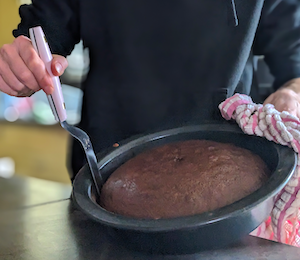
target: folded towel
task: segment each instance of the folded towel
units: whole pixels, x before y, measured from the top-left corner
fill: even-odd
[[[273,105],[269,104],[265,105],[259,104],[255,104],[249,96],[241,94],[236,94],[222,102],[219,106],[222,116],[227,120],[235,120],[245,134],[264,137],[271,141],[293,148],[299,157],[300,146],[300,120],[287,112],[280,112],[275,109]],[[289,244],[300,247],[300,194],[300,169],[299,171],[300,158],[298,158],[298,165],[293,176],[282,190],[275,196],[274,205],[270,218],[263,223],[251,234],[270,239],[283,243]]]

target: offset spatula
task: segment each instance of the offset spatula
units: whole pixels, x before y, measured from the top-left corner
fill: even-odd
[[[71,134],[75,138],[81,143],[85,152],[88,163],[92,176],[97,193],[100,195],[100,189],[103,183],[102,177],[99,172],[97,165],[97,160],[89,137],[84,131],[77,127],[69,125],[66,120],[67,120],[67,116],[66,111],[61,85],[59,77],[53,75],[51,70],[51,66],[52,56],[50,49],[45,36],[41,27],[39,25],[38,27],[30,28],[29,31],[30,36],[33,46],[37,52],[41,59],[45,64],[47,70],[53,80],[53,84],[54,88],[53,94],[47,96],[48,100],[56,121],[60,122],[61,126]]]

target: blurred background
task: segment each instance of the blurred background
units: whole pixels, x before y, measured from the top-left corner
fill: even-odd
[[[18,98],[9,96],[1,92],[0,93],[0,178],[10,178],[15,175],[26,176],[63,183],[70,184],[69,178],[66,167],[66,160],[69,134],[56,123],[48,103],[46,96],[43,92],[36,93],[29,98]],[[67,57],[69,63],[69,67],[61,78],[63,93],[67,111],[68,123],[75,124],[79,122],[82,93],[80,88],[81,82],[85,76],[89,67],[88,50],[84,50],[81,41],[75,48],[71,55]],[[21,4],[29,4],[32,0],[0,0],[0,48],[3,44],[10,43],[15,39],[12,35],[12,31],[18,24],[20,20],[18,12],[18,9]]]
[[[66,167],[66,159],[69,135],[55,121],[47,101],[45,94],[41,92],[35,94],[29,98],[19,98],[11,97],[0,92],[0,177],[5,178],[10,178],[15,175],[26,176],[68,184],[70,183]],[[89,67],[88,50],[83,48],[81,41],[68,58],[69,62],[69,67],[61,78],[63,85],[63,93],[66,105],[69,124],[76,124],[80,119],[80,110],[82,93],[80,87]],[[12,30],[16,27],[20,20],[18,13],[18,9],[21,4],[29,4],[31,0],[0,0],[0,47],[6,43],[10,43],[13,41]],[[267,67],[263,61],[263,57],[258,57],[258,76],[261,96],[267,96],[270,92],[273,79],[269,72]]]

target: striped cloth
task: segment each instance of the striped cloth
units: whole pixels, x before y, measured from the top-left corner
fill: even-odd
[[[293,116],[287,112],[280,112],[275,109],[273,105],[269,104],[265,105],[259,104],[255,104],[249,96],[241,94],[237,94],[227,99],[219,105],[222,116],[227,120],[235,120],[245,134],[264,137],[271,141],[293,148],[299,155],[300,147],[300,121],[297,117]],[[251,234],[257,236],[300,247],[300,194],[300,169],[299,171],[300,158],[298,158],[298,166],[293,176],[285,187],[275,196],[274,205],[270,217],[255,230]]]

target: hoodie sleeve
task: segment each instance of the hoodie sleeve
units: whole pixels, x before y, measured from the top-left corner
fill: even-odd
[[[21,21],[17,29],[13,31],[14,38],[22,35],[29,36],[29,28],[36,26],[41,26],[43,29],[49,43],[52,53],[59,54],[65,56],[69,55],[73,49],[75,44],[76,44],[80,41],[79,20],[78,10],[79,8],[77,0],[32,0],[32,4],[20,6],[19,12],[21,19]]]
[[[264,6],[253,49],[255,55],[264,55],[266,62],[270,69],[271,74],[275,77],[274,88],[277,89],[286,82],[294,78],[300,77],[300,0],[266,0]]]

